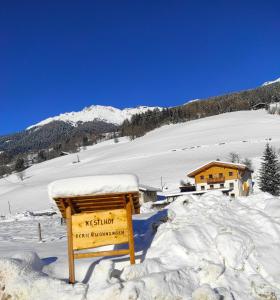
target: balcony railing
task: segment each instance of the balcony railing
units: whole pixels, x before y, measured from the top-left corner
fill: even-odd
[[[207,182],[208,184],[223,183],[225,182],[225,177],[223,176],[221,177],[219,177],[207,178]]]

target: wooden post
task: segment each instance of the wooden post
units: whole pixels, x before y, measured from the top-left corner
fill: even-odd
[[[66,213],[67,228],[68,244],[68,252],[69,270],[69,283],[72,283],[72,285],[75,281],[74,261],[74,259],[73,242],[72,231],[72,217],[71,206],[67,202]]]
[[[12,214],[11,210],[11,206],[9,200],[8,203],[9,210],[10,216]]]
[[[38,234],[39,242],[43,241],[42,240],[41,228],[41,224],[39,222],[38,224]]]
[[[132,219],[132,208],[131,203],[133,203],[132,195],[129,195],[129,197],[127,197],[126,206],[127,217],[128,233],[128,238],[130,257],[130,262],[131,264],[135,264],[135,254],[134,241],[134,237]]]

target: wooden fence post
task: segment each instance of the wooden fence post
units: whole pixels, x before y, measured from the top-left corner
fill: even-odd
[[[38,223],[38,234],[39,242],[42,242],[42,236],[41,229],[41,225],[42,224]]]

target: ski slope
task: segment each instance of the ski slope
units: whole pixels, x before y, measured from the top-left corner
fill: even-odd
[[[252,158],[257,169],[259,158],[262,154],[265,144],[269,142],[278,149],[280,148],[280,117],[276,115],[271,115],[262,110],[257,111],[244,111],[228,113],[173,125],[167,125],[148,133],[144,136],[131,141],[127,138],[121,138],[119,143],[114,144],[113,139],[90,147],[86,150],[78,153],[80,162],[77,164],[77,153],[44,162],[33,166],[25,171],[25,179],[21,182],[15,174],[0,180],[0,216],[9,213],[9,202],[13,214],[27,210],[35,210],[48,209],[52,203],[48,200],[47,185],[54,180],[72,177],[117,173],[133,173],[139,177],[140,183],[158,187],[163,183],[165,192],[177,191],[181,179],[186,179],[186,173],[211,160],[220,159],[226,161],[230,152],[238,152],[241,157]]]

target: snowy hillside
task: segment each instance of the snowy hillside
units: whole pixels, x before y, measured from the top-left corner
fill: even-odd
[[[196,120],[189,122],[172,125],[167,125],[150,132],[144,136],[131,141],[125,138],[120,139],[120,143],[116,143],[112,140],[88,147],[87,150],[79,153],[79,163],[72,163],[77,161],[77,153],[47,161],[33,166],[26,170],[25,179],[21,182],[15,174],[0,180],[0,214],[6,214],[9,210],[8,201],[13,213],[27,210],[48,209],[50,205],[47,194],[47,185],[52,181],[68,177],[85,176],[105,173],[134,173],[138,175],[141,183],[157,187],[161,186],[161,178],[167,192],[177,191],[181,179],[186,179],[186,173],[202,164],[215,159],[227,160],[229,153],[234,151],[239,153],[241,157],[253,158],[253,162],[257,168],[258,159],[262,154],[265,145],[268,141],[279,150],[280,146],[280,118],[276,115],[271,115],[264,111],[239,111]]]
[[[122,110],[114,107],[108,106],[93,105],[85,108],[82,111],[65,113],[58,116],[51,117],[44,120],[34,125],[28,127],[27,129],[38,126],[42,126],[49,123],[53,121],[61,121],[68,122],[75,126],[79,122],[87,122],[96,120],[114,124],[119,125],[126,119],[130,119],[134,114],[138,114],[143,113],[149,110],[154,110],[155,108],[162,109],[158,107],[153,107],[141,106],[134,108],[126,108]]]
[[[272,81],[268,81],[263,83],[262,86],[264,86],[276,83],[280,83],[280,78],[277,79]]]

